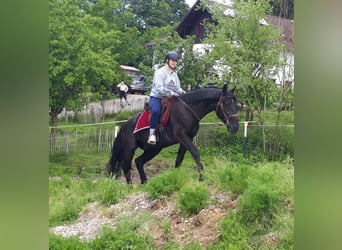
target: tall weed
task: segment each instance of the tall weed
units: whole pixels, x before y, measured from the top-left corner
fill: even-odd
[[[102,234],[97,238],[93,241],[89,243],[92,250],[115,249],[156,249],[155,244],[150,235],[149,232],[143,231],[137,233],[137,229],[148,220],[151,218],[145,214],[135,217],[130,216],[129,218],[125,217],[124,216],[117,226],[115,230],[106,226],[102,228]]]
[[[64,199],[62,203],[59,203],[59,205],[55,204],[53,208],[49,210],[49,222],[50,226],[59,225],[59,224],[68,223],[72,222],[77,219],[77,217],[82,208],[83,203],[77,197],[73,196],[69,196]]]
[[[287,181],[287,176],[284,175],[283,166],[278,164],[268,163],[252,170],[251,175],[248,181],[248,187],[239,199],[238,215],[240,216],[242,221],[247,225],[259,225],[258,230],[264,231],[273,225],[274,219],[276,214],[282,207],[282,203],[286,196],[291,196],[291,193],[284,193],[284,181]],[[287,186],[290,183],[286,183]]]
[[[77,237],[68,237],[68,238],[61,236],[53,234],[49,234],[49,250],[91,250],[87,242],[83,242]]]
[[[233,163],[232,163],[227,164],[227,165],[219,176],[219,181],[218,186],[222,187],[223,189],[227,191],[231,191],[234,195],[239,195],[243,193],[247,187],[247,185],[251,167],[249,165],[241,164],[238,165]]]
[[[123,197],[129,192],[127,184],[114,180],[110,179],[103,179],[99,184],[99,194],[98,196],[101,203],[107,206],[117,203],[119,199]]]
[[[210,193],[210,191],[206,187],[196,184],[198,185],[192,186],[185,186],[181,188],[178,194],[178,206],[183,213],[183,214],[187,215],[191,215],[196,214],[206,206]]]
[[[235,213],[231,212],[221,223],[220,228],[220,240],[208,248],[208,250],[219,250],[223,249],[236,250],[245,249],[243,250],[251,249],[248,244],[248,234],[245,225],[243,225]]]
[[[184,169],[185,168],[174,168],[176,169],[171,169],[161,173],[160,175],[153,178],[148,181],[144,188],[145,191],[154,199],[159,197],[160,196],[171,196],[172,193],[181,189],[186,182],[189,177],[188,176]]]

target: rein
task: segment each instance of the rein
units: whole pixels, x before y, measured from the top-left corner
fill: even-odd
[[[218,103],[217,102],[216,111],[217,112],[219,108],[220,108],[224,116],[225,122],[228,127],[229,123],[229,118],[233,117],[237,117],[238,115],[236,114],[234,114],[227,116],[225,111],[224,113],[224,108],[222,100],[225,97],[221,96]]]
[[[191,107],[187,105],[181,98],[177,97],[177,99],[183,103],[194,115],[197,119],[199,122],[200,120],[200,119],[196,113],[190,108]]]

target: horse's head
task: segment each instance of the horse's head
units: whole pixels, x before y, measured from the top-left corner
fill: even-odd
[[[227,84],[224,84],[220,98],[216,106],[216,113],[217,115],[227,127],[228,131],[232,133],[236,133],[238,130],[239,126],[239,122],[237,114],[237,107],[236,98],[234,94],[235,88],[235,87],[231,90],[227,90]]]

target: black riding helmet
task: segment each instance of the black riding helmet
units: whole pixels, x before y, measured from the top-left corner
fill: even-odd
[[[175,61],[178,61],[179,59],[179,58],[178,54],[174,51],[171,51],[167,53],[165,57],[165,60],[171,59]]]

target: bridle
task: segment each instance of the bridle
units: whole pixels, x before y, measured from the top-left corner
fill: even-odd
[[[219,108],[220,108],[224,116],[224,122],[226,125],[227,127],[229,124],[229,119],[233,117],[237,117],[239,115],[235,114],[227,115],[225,111],[224,106],[222,99],[224,98],[224,96],[220,96],[220,98],[217,104],[216,105],[216,112],[218,112]],[[185,103],[181,98],[177,97],[177,99],[183,103],[193,114],[197,119],[199,122],[200,120],[200,119],[196,113],[192,110],[190,106]]]
[[[223,101],[222,101],[224,97],[225,96],[220,96],[220,98],[216,106],[216,111],[217,113],[220,108],[222,112],[224,117],[224,122],[226,125],[227,127],[229,124],[229,119],[233,117],[237,117],[239,115],[235,114],[227,115],[225,111]]]

